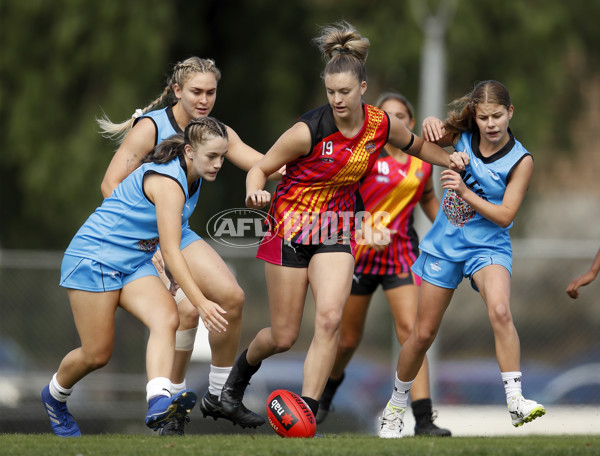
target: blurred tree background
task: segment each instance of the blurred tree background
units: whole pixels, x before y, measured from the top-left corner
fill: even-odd
[[[515,255],[511,306],[521,335],[523,363],[540,363],[537,376],[528,374],[527,386],[540,392],[564,370],[600,362],[600,310],[597,279],[574,304],[563,292],[569,280],[587,269],[600,241],[600,127],[600,0],[393,0],[103,0],[0,0],[0,310],[0,349],[10,342],[24,353],[18,361],[32,360],[15,392],[4,385],[0,389],[16,406],[7,408],[0,393],[0,428],[5,432],[48,432],[48,424],[36,398],[63,353],[79,343],[64,289],[57,286],[61,255],[79,226],[102,201],[100,183],[118,144],[100,136],[95,119],[104,114],[119,123],[156,98],[163,90],[174,64],[192,55],[214,59],[223,74],[213,115],[234,128],[245,142],[263,153],[305,111],[328,102],[320,75],[325,64],[312,41],[320,26],[346,19],[371,41],[367,68],[370,79],[364,102],[373,103],[382,91],[398,90],[412,99],[419,120],[432,113],[421,107],[421,69],[425,39],[425,21],[445,5],[452,5],[444,35],[446,56],[445,103],[469,92],[476,82],[494,78],[508,85],[516,110],[510,128],[535,157],[535,170],[529,193],[512,230]],[[493,337],[481,299],[464,280],[445,319],[439,340],[438,371],[440,402],[504,402],[493,367]],[[143,413],[145,327],[121,309],[116,315],[115,356],[104,374],[91,375],[82,382],[74,413],[93,432],[122,432],[122,421],[111,419],[115,410],[135,424]],[[248,251],[226,258],[247,296],[241,347],[246,346],[269,314],[262,266]],[[227,161],[216,182],[204,185],[191,225],[201,235],[209,218],[221,210],[243,206],[246,174]],[[389,310],[382,293],[375,296],[361,349],[364,360],[395,364]],[[464,383],[464,360],[478,365],[487,358],[491,380],[469,373],[472,383]],[[566,399],[576,404],[599,403],[598,385]],[[304,324],[295,350],[306,349],[311,337],[312,324]],[[365,407],[381,405],[370,396],[392,386],[366,390]],[[207,373],[190,374],[198,391],[204,391]],[[129,408],[110,401],[133,390]],[[194,425],[210,432],[209,420],[194,420]],[[458,360],[461,377],[454,384],[452,374]],[[305,318],[310,321],[314,306],[307,304]],[[133,374],[119,381],[113,374]]]
[[[373,103],[380,91],[394,89],[405,93],[417,106],[423,36],[418,10],[435,11],[439,1],[323,0],[208,0],[193,2],[178,0],[142,0],[90,2],[83,0],[0,0],[0,192],[0,248],[63,250],[78,227],[101,201],[100,183],[117,144],[101,137],[94,119],[106,113],[112,121],[123,121],[160,94],[175,63],[192,55],[214,58],[223,74],[213,114],[236,130],[245,142],[263,153],[301,113],[327,102],[320,76],[324,63],[311,41],[319,27],[345,18],[372,42],[367,66],[370,84],[364,101]],[[511,128],[536,158],[536,172],[532,187],[534,193],[581,191],[600,196],[598,171],[600,142],[600,54],[599,1],[507,0],[502,2],[458,0],[446,33],[448,102],[468,92],[478,80],[497,79],[509,86],[516,109]],[[216,182],[205,186],[193,224],[199,231],[209,217],[223,208],[243,206],[245,173],[227,163]]]

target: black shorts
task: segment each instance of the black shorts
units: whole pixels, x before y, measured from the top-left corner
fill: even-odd
[[[259,247],[257,253],[257,258],[262,259],[272,264],[283,266],[298,268],[307,268],[312,257],[317,254],[321,253],[340,252],[346,252],[353,256],[354,243],[342,242],[334,244],[296,244],[287,242],[275,235],[273,238],[264,238]]]
[[[406,285],[413,285],[414,281],[411,272],[388,275],[384,275],[358,274],[354,273],[352,283],[351,294],[356,295],[370,295],[374,293],[379,285],[381,284],[383,289],[386,290],[395,288]]]

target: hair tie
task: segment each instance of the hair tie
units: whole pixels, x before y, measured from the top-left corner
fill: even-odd
[[[136,109],[135,113],[132,115],[132,119],[134,119],[134,120],[142,116],[144,113],[142,109]]]
[[[346,48],[338,48],[333,51],[333,55],[340,55],[347,54],[351,54],[351,50],[350,50]]]

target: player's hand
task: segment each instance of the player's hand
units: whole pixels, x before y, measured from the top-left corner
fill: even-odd
[[[442,189],[450,189],[455,191],[458,196],[462,196],[463,193],[467,188],[460,174],[455,171],[450,170],[446,169],[441,172],[440,177],[441,185]]]
[[[200,317],[208,331],[211,332],[221,333],[226,331],[226,326],[228,325],[228,321],[222,315],[227,313],[221,306],[209,300],[205,300],[198,309],[200,314]]]
[[[259,190],[247,194],[245,201],[246,207],[254,209],[260,209],[266,206],[271,200],[271,196],[269,192],[264,190]]]
[[[159,273],[164,273],[165,271],[165,264],[160,249],[157,249],[155,253],[152,258],[152,262],[155,267]]]
[[[432,142],[436,142],[446,135],[446,133],[444,125],[442,121],[436,117],[432,116],[424,118],[422,125],[422,137],[427,141]]]
[[[159,277],[165,286],[170,292],[174,297],[178,288],[179,288],[177,284],[174,280],[171,275],[165,267],[163,258],[160,250],[157,250],[152,258],[152,262],[158,273]]]
[[[590,283],[595,279],[595,275],[589,271],[584,274],[580,276],[573,279],[570,283],[566,289],[566,293],[573,299],[577,299],[579,295],[578,288],[582,286],[588,285]]]
[[[467,165],[469,164],[470,160],[469,155],[464,152],[455,152],[450,155],[450,162],[449,169],[458,172],[464,171]]]

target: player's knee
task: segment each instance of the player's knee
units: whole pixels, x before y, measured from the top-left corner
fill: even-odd
[[[342,311],[341,309],[337,310],[338,309],[325,312],[319,313],[316,318],[316,325],[317,329],[323,331],[328,334],[338,333],[341,325]]]
[[[508,326],[513,324],[512,315],[510,311],[509,306],[502,303],[497,304],[489,306],[489,318],[493,326],[499,325],[497,326],[503,327]]]
[[[181,301],[178,307],[180,324],[179,325],[179,330],[185,330],[195,328],[198,326],[200,316],[199,312],[196,307],[192,305],[188,299]]]
[[[411,336],[413,345],[417,351],[426,352],[430,347],[435,339],[436,331],[432,329],[428,328],[420,328],[415,330]]]
[[[340,337],[338,344],[338,349],[342,356],[350,355],[356,350],[360,343],[362,338],[362,334],[358,333],[348,333],[344,331],[344,332]]]
[[[169,312],[165,312],[161,315],[157,315],[153,325],[151,325],[155,327],[149,327],[150,330],[157,329],[162,330],[160,331],[174,332],[177,330],[180,324],[180,319],[178,311]]]
[[[284,334],[286,335],[281,335],[273,338],[273,349],[275,353],[280,353],[288,351],[294,344],[297,339],[297,334]]]
[[[245,295],[244,292],[238,284],[235,284],[235,286],[229,288],[226,294],[219,303],[227,312],[227,317],[228,321],[229,321],[241,318],[245,299]]]
[[[395,328],[397,337],[400,344],[402,344],[407,340],[411,333],[413,326],[414,322],[400,321],[396,323]]]
[[[90,350],[84,350],[84,361],[87,366],[89,370],[94,370],[99,369],[105,366],[109,361],[112,355],[112,347],[97,347]]]

